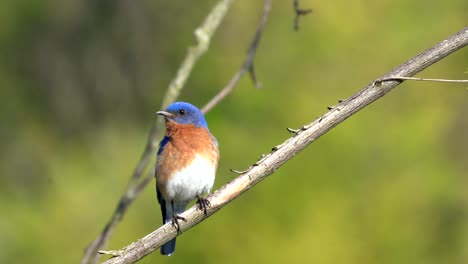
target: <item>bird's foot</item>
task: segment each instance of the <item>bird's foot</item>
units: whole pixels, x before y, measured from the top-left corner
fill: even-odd
[[[197,199],[198,209],[203,211],[205,216],[207,215],[207,210],[210,206],[211,208],[211,204],[208,199],[197,196]]]
[[[185,218],[178,215],[173,215],[172,221],[172,225],[176,228],[178,234],[181,234],[182,232],[180,228],[179,220],[181,220],[185,222],[188,221]]]

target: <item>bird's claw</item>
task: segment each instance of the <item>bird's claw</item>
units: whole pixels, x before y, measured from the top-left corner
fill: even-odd
[[[198,198],[197,205],[198,203],[198,209],[203,211],[205,216],[207,215],[207,209],[212,206],[211,205],[210,201],[208,199],[200,197],[196,197]]]
[[[181,234],[182,232],[180,228],[180,225],[178,220],[181,220],[185,222],[188,221],[185,218],[178,215],[174,215],[172,219],[172,224],[176,229],[178,234]]]

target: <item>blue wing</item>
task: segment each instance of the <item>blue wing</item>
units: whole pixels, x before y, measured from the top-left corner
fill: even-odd
[[[157,153],[158,157],[160,155],[169,141],[169,137],[166,136],[161,140],[159,149]]]

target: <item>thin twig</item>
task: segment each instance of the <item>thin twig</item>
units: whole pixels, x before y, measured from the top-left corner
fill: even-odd
[[[299,0],[294,0],[293,3],[294,10],[295,14],[294,21],[294,30],[297,31],[299,30],[299,20],[301,16],[304,16],[312,12],[312,9],[301,9],[299,6]]]
[[[245,73],[249,72],[252,80],[257,88],[261,88],[261,83],[258,82],[256,76],[254,69],[254,65],[253,61],[262,36],[271,8],[272,0],[265,0],[264,2],[263,11],[259,22],[253,39],[251,43],[245,60],[242,66],[235,74],[224,88],[217,93],[206,105],[202,107],[201,111],[205,113],[209,111],[232,91],[235,86]]]
[[[229,169],[231,172],[239,174],[243,174],[250,170],[251,168],[252,170],[252,166],[250,166],[250,167],[244,170],[241,170]]]
[[[460,83],[468,83],[468,80],[462,80],[444,79],[440,79],[424,78],[410,77],[394,76],[390,76],[392,77],[388,77],[381,79],[379,79],[374,82],[375,85],[380,85],[384,82],[391,81],[399,81],[408,80],[421,81],[440,82]]]
[[[207,213],[208,217],[267,177],[272,174],[285,163],[321,136],[348,118],[388,93],[401,83],[395,82],[387,82],[378,87],[372,83],[368,85],[341,103],[341,111],[331,111],[309,124],[304,126],[305,130],[293,136],[284,142],[281,148],[268,154],[254,167],[227,184],[208,197],[211,206]],[[392,70],[380,79],[388,78],[390,76],[411,76],[421,71],[452,53],[468,45],[468,27],[464,29]],[[111,251],[118,252],[119,256],[107,260],[104,264],[118,264],[134,263],[152,252],[171,239],[178,235],[177,230],[168,223],[143,238],[119,251]],[[180,215],[188,221],[180,223],[180,231],[185,231],[206,219],[203,212],[197,209],[196,205]]]
[[[287,131],[294,134],[298,134],[301,130],[302,129],[299,129],[287,128]]]
[[[120,221],[128,208],[154,176],[154,169],[150,170],[146,176],[142,181],[141,179],[144,173],[153,159],[160,139],[162,136],[163,123],[161,118],[156,118],[148,137],[147,143],[138,164],[135,169],[124,193],[120,199],[112,216],[99,235],[88,246],[81,261],[82,264],[94,264],[98,262],[100,255],[96,252],[106,246],[108,240],[112,234],[115,227]],[[200,26],[195,30],[195,34],[197,41],[197,45],[189,48],[185,58],[180,67],[175,77],[170,84],[162,101],[160,110],[165,108],[178,97],[188,78],[196,61],[207,51],[212,37],[234,0],[223,0],[218,2]]]

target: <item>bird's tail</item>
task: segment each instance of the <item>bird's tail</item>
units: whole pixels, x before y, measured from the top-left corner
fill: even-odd
[[[158,201],[160,204],[161,209],[162,213],[163,223],[165,224],[171,221],[172,217],[172,205],[164,200],[161,194],[157,188],[157,195]],[[160,253],[163,255],[171,256],[174,252],[175,251],[176,239],[174,238],[166,243],[166,244],[162,245],[160,249]]]
[[[158,201],[159,201],[161,208],[163,220],[164,224],[166,224],[173,221],[172,219],[173,215],[177,215],[183,212],[186,207],[188,203],[189,202],[175,203],[170,203],[164,200],[158,189],[157,191]],[[165,244],[161,246],[160,251],[161,254],[164,255],[171,256],[175,251],[176,242],[176,238],[173,238],[173,239],[169,241]]]
[[[170,256],[174,253],[176,244],[176,238],[174,238],[161,246],[160,251],[161,255],[165,255]],[[172,209],[169,209],[164,216],[164,224],[171,222],[172,222],[172,217],[169,215],[172,215]]]
[[[176,244],[176,238],[173,239],[169,241],[165,244],[161,246],[160,251],[161,255],[165,255],[170,256],[174,253]]]

